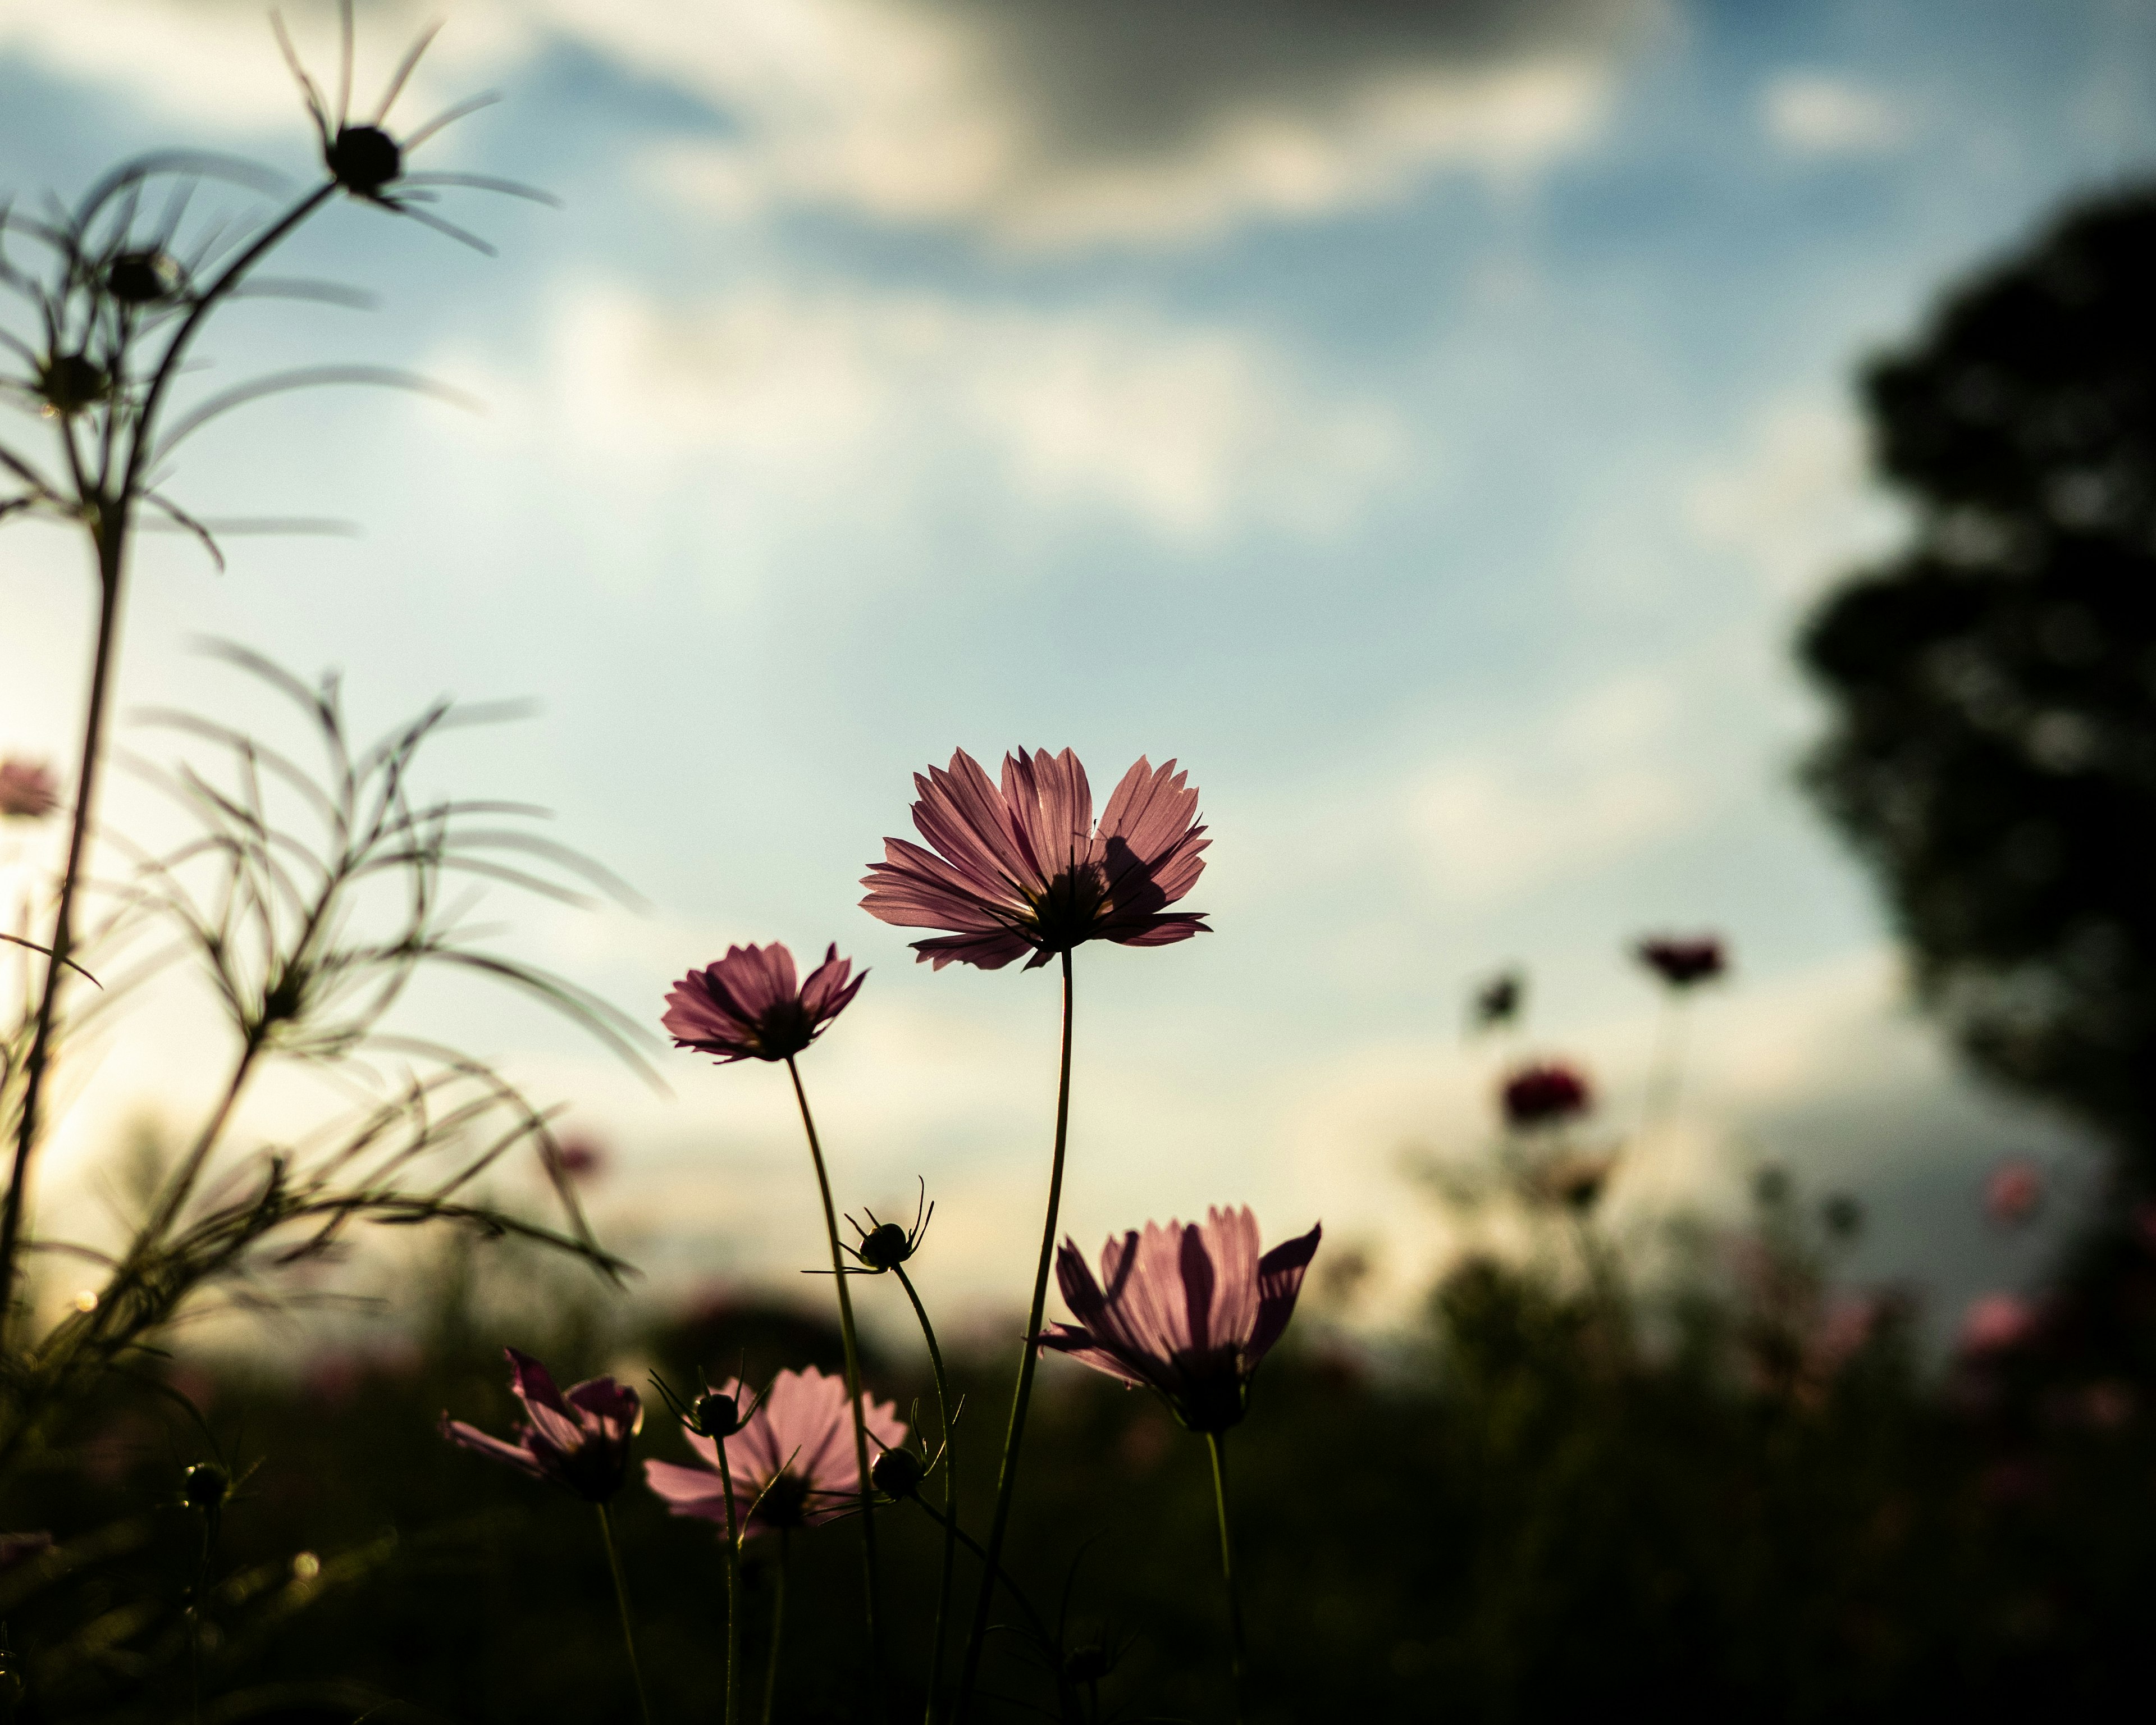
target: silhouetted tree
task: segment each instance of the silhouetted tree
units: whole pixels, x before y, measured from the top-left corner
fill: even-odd
[[[1917,345],[1875,362],[1865,378],[1880,470],[1917,509],[1912,542],[1894,562],[1856,576],[1825,601],[1803,632],[1800,655],[1835,704],[1835,725],[1808,762],[1812,793],[1876,871],[1897,912],[1925,995],[1984,1069],[2093,1121],[2128,1150],[2138,1185],[2156,1173],[2156,192],[2142,191],[2070,210],[2030,250],[1952,293]]]

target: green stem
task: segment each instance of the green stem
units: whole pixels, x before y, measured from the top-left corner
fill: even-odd
[[[953,1579],[957,1527],[954,1489],[955,1445],[951,1398],[943,1358],[925,1307],[901,1264],[892,1266],[916,1314],[930,1354],[937,1399],[942,1436],[945,1538],[934,1626],[926,1717],[931,1725],[938,1715],[942,1697],[947,1621]]]
[[[1207,1435],[1211,1460],[1214,1489],[1219,1529],[1221,1559],[1229,1609],[1235,1717],[1240,1723],[1244,1716],[1246,1660],[1245,1630],[1235,1574],[1226,1494],[1226,1467],[1224,1433],[1209,1431]]]
[[[946,1529],[947,1534],[953,1538],[984,1563],[987,1573],[993,1575],[1024,1615],[1044,1647],[1054,1647],[1055,1639],[1049,1635],[1045,1622],[1001,1564],[988,1565],[988,1554],[980,1543],[957,1527],[955,1517],[946,1517],[918,1497],[914,1500],[926,1514]]]
[[[852,1415],[860,1509],[865,1607],[872,1677],[880,1695],[882,1688],[882,1657],[872,1486],[855,1319],[831,1189],[818,1135],[795,1060],[790,1055],[786,1060],[810,1149],[822,1203],[839,1307],[844,1351],[845,1381]]]
[[[651,1725],[651,1715],[635,1643],[625,1581],[612,1530],[610,1513],[607,1504],[601,1501],[596,1506],[617,1602],[624,1645],[638,1700],[639,1709],[643,1725]]]
[[[1062,1020],[1058,1098],[1050,1181],[1040,1250],[1009,1427],[999,1468],[997,1497],[984,1559],[987,1564],[966,1649],[957,1716],[962,1724],[968,1716],[978,1681],[994,1584],[1016,1486],[1020,1447],[1038,1356],[1037,1337],[1042,1326],[1048,1278],[1053,1258],[1065,1159],[1072,1055],[1073,1006],[1071,954],[1067,948],[1061,953]]]
[[[766,1682],[762,1704],[762,1725],[772,1725],[774,1702],[780,1667],[780,1655],[785,1611],[790,1530],[782,1527],[779,1531],[779,1548]]]
[[[739,1563],[741,1539],[724,1437],[715,1441],[726,1507],[726,1648],[724,1725],[737,1725],[740,1653],[740,1590]]]

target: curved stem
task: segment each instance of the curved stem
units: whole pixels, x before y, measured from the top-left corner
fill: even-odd
[[[1226,1467],[1224,1433],[1207,1433],[1212,1466],[1212,1475],[1219,1531],[1221,1559],[1229,1606],[1235,1719],[1240,1722],[1243,1718],[1246,1663],[1245,1639],[1240,1599],[1235,1580],[1226,1495]]]
[[[724,1725],[737,1725],[738,1703],[740,1651],[740,1588],[739,1563],[741,1540],[725,1441],[721,1437],[715,1442],[726,1507],[726,1640]]]
[[[944,1546],[934,1625],[926,1719],[934,1722],[941,1705],[947,1621],[952,1584],[958,1530],[955,1502],[954,1475],[956,1461],[951,1397],[944,1362],[927,1310],[901,1264],[892,1266],[916,1312],[929,1351],[937,1393],[942,1448]]]
[[[987,1565],[967,1645],[957,1715],[962,1725],[968,1712],[978,1680],[993,1589],[1016,1485],[1020,1447],[1039,1352],[1036,1339],[1042,1326],[1048,1278],[1053,1257],[1065,1160],[1072,1054],[1073,1004],[1071,953],[1067,948],[1061,953],[1062,1017],[1058,1097],[1050,1180],[1040,1251],[1007,1435],[999,1468],[997,1497],[984,1558]]]
[[[820,1143],[795,1060],[790,1055],[786,1060],[810,1149],[822,1202],[839,1306],[847,1390],[851,1407],[860,1497],[866,1619],[872,1677],[880,1696],[882,1686],[882,1658],[872,1490],[855,1327],[833,1197]]]
[[[923,1512],[946,1529],[947,1536],[953,1538],[987,1566],[987,1574],[993,1575],[1022,1611],[1044,1647],[1055,1646],[1055,1638],[1050,1635],[1041,1617],[1001,1564],[988,1564],[988,1554],[980,1543],[957,1527],[954,1517],[947,1517],[921,1498],[913,1499]]]
[[[640,1718],[644,1725],[651,1725],[651,1715],[635,1644],[625,1582],[612,1530],[610,1513],[607,1504],[601,1501],[596,1506],[617,1602],[626,1651],[636,1692]]]
[[[780,1667],[781,1641],[783,1630],[787,1589],[789,1529],[783,1527],[779,1530],[779,1550],[766,1681],[762,1712],[762,1725],[772,1725],[774,1700]]]

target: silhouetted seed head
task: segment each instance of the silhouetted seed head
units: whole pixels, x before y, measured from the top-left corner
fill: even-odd
[[[914,1242],[905,1229],[894,1223],[882,1223],[875,1227],[861,1241],[855,1255],[871,1270],[888,1271],[905,1262],[913,1255]]]
[[[122,253],[113,259],[106,270],[105,285],[112,298],[131,305],[152,305],[178,298],[186,285],[186,271],[178,260],[164,252],[152,249]]]
[[[891,1448],[880,1455],[871,1467],[871,1480],[877,1489],[895,1500],[907,1500],[916,1495],[926,1471],[919,1457],[906,1448]]]
[[[191,1465],[183,1474],[182,1496],[189,1507],[208,1512],[219,1509],[228,1498],[231,1481],[228,1474],[218,1465],[207,1462]]]
[[[37,388],[49,414],[68,418],[105,399],[110,391],[110,379],[106,371],[83,354],[59,355],[48,361],[40,370]]]
[[[1064,1659],[1063,1674],[1065,1681],[1074,1684],[1089,1684],[1097,1682],[1109,1673],[1111,1665],[1108,1650],[1100,1643],[1088,1643],[1072,1649]]]
[[[739,1431],[743,1422],[740,1405],[734,1396],[721,1391],[708,1391],[696,1402],[693,1413],[696,1430],[702,1435],[716,1438],[729,1436]]]
[[[372,125],[341,126],[325,154],[326,164],[337,183],[357,196],[375,198],[402,173],[402,148],[385,131]]]

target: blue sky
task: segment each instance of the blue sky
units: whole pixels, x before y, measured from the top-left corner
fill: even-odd
[[[937,1192],[949,1289],[983,1297],[1022,1274],[1045,1153],[1054,1000],[1045,978],[916,970],[900,936],[854,909],[860,868],[903,823],[911,770],[952,748],[1073,744],[1105,787],[1141,752],[1189,767],[1217,840],[1197,898],[1219,932],[1159,952],[1082,952],[1081,1081],[1070,1216],[1078,1235],[1246,1197],[1276,1235],[1316,1215],[1378,1252],[1396,1301],[1456,1236],[1399,1175],[1404,1145],[1470,1160],[1487,1150],[1490,1055],[1460,1046],[1461,990],[1501,961],[1534,972],[1533,1047],[1578,1051],[1604,1082],[1614,1133],[1635,1108],[1656,1007],[1621,946],[1650,927],[1724,930],[1739,976],[1697,1016],[1686,1122],[1635,1148],[1613,1199],[1620,1226],[1721,1204],[1763,1156],[1873,1199],[1865,1271],[1931,1276],[1944,1305],[2030,1262],[1984,1235],[1972,1194],[2001,1153],[2072,1158],[2070,1135],[1965,1083],[1906,1009],[1871,891],[1792,788],[1793,765],[1820,721],[1788,660],[1791,629],[1836,572],[1894,542],[1896,508],[1866,486],[1851,367],[1914,329],[1942,281],[2020,240],[2060,198],[2129,178],[2156,156],[2156,7],[2108,1],[1758,5],[1582,0],[1422,8],[1102,4],[1082,33],[1049,0],[459,0],[401,116],[492,87],[506,99],[428,146],[434,162],[544,184],[560,211],[475,198],[454,212],[501,247],[490,260],[373,210],[336,208],[285,263],[373,288],[379,311],[241,308],[204,350],[230,375],[305,357],[413,365],[486,401],[480,416],[401,398],[290,399],[203,438],[179,489],[203,508],[352,517],[354,540],[239,542],[222,578],[177,543],[145,553],[126,649],[129,696],[244,711],[246,697],[187,649],[200,634],[240,638],[300,668],[342,665],[357,707],[382,722],[439,694],[540,696],[542,715],[444,757],[445,783],[533,798],[650,899],[648,916],[520,916],[528,947],[637,1009],[735,937],[839,943],[877,973],[812,1065],[850,1200],[890,1204],[918,1170]],[[80,0],[0,16],[0,177],[20,189],[80,187],[112,157],[175,140],[243,149],[303,174],[307,138],[259,9],[239,0]],[[773,1075],[669,1065],[675,1096],[654,1099],[540,1019],[444,999],[420,1004],[577,1106],[619,1153],[600,1207],[665,1280],[765,1271],[814,1258],[809,1193]],[[64,753],[88,591],[72,545],[33,526],[0,544],[0,747]],[[131,1108],[177,1109],[194,1060],[125,1040],[83,1075],[76,1163]],[[362,95],[377,85],[418,14],[362,8]],[[315,64],[334,54],[332,8],[290,8]]]

